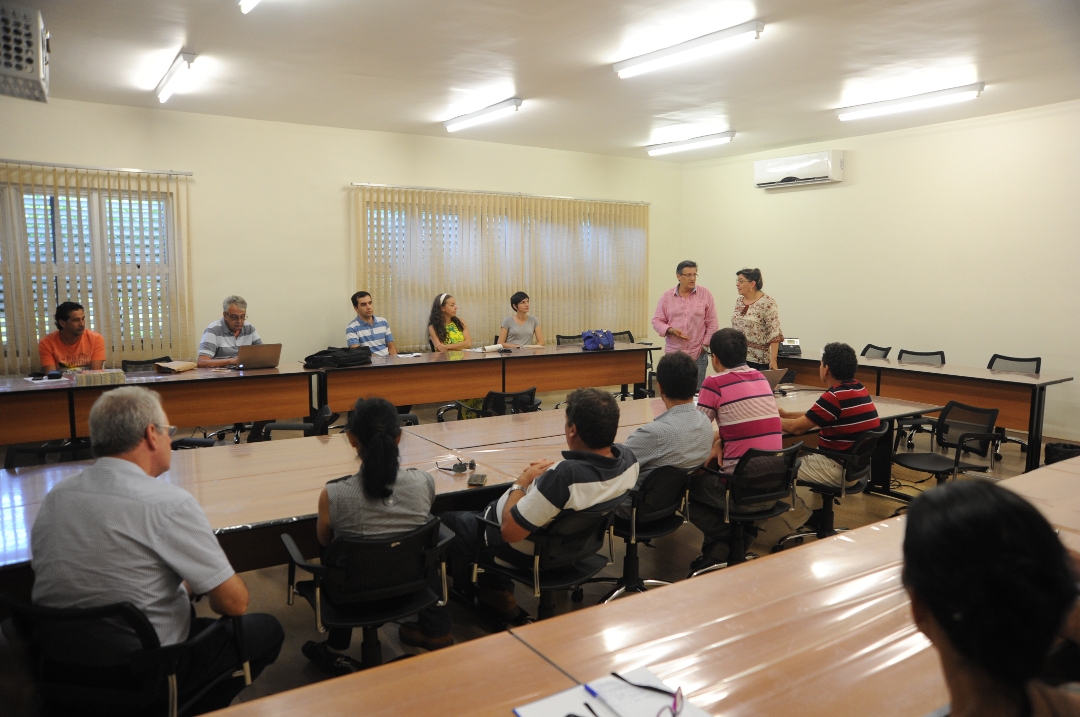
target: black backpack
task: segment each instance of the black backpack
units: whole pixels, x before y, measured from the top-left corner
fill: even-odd
[[[331,347],[306,357],[304,364],[304,369],[335,368],[341,368],[368,365],[372,363],[370,348],[363,346],[355,348],[339,348]]]

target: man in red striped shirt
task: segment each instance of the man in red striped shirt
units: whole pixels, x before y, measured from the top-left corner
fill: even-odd
[[[854,350],[845,343],[830,343],[825,346],[819,368],[819,375],[824,385],[830,387],[805,414],[779,410],[784,432],[799,435],[807,432],[816,426],[820,429],[818,446],[825,450],[843,453],[849,451],[862,433],[879,427],[880,423],[877,412],[869,393],[855,377],[858,361]],[[843,467],[832,459],[820,454],[807,454],[802,456],[798,479],[805,481],[838,487],[843,477]]]

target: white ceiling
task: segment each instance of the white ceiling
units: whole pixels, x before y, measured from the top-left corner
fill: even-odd
[[[732,129],[738,134],[730,145],[667,156],[653,161],[692,161],[1003,112],[1080,98],[1080,2],[1069,0],[547,0],[265,0],[246,16],[233,0],[39,0],[52,39],[51,94],[57,98],[309,124],[469,139],[645,158],[644,145]],[[760,40],[710,58],[625,80],[617,78],[611,63],[753,19],[767,23]],[[841,124],[832,109],[976,82],[986,82],[985,93],[974,102]],[[199,86],[158,105],[153,89],[180,48],[199,54]],[[516,116],[448,135],[440,122],[513,96],[526,100]]]

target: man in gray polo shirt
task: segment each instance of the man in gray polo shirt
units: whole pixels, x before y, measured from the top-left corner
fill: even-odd
[[[204,332],[199,346],[197,364],[201,367],[219,367],[235,364],[239,346],[258,345],[263,343],[254,327],[246,322],[247,301],[242,297],[233,295],[223,300],[223,316],[209,325]]]
[[[162,645],[180,643],[193,637],[214,622],[208,618],[194,619],[190,598],[206,594],[210,608],[221,615],[243,615],[243,631],[253,677],[276,659],[285,635],[279,623],[272,615],[246,614],[249,593],[224,554],[200,505],[188,491],[155,478],[170,469],[172,433],[157,393],[134,385],[106,392],[94,403],[89,416],[91,443],[97,461],[83,472],[62,481],[46,495],[31,532],[34,574],[33,601],[42,606],[86,608],[128,601],[141,610],[155,629]],[[178,675],[181,701],[237,660],[230,627],[202,646]],[[225,680],[199,700],[192,714],[226,707],[244,686],[242,678]]]
[[[694,395],[697,389],[698,366],[686,353],[675,352],[664,355],[657,364],[655,382],[666,410],[652,422],[643,425],[627,438],[624,445],[631,450],[638,461],[639,470],[636,488],[640,487],[648,476],[658,467],[669,466],[690,470],[702,466],[709,458],[713,442],[713,431],[709,420],[694,404]],[[628,496],[617,509],[617,515],[628,520],[631,516],[631,500]]]

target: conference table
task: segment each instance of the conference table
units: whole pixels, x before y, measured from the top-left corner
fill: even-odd
[[[1026,471],[1038,469],[1041,458],[1046,387],[1073,380],[1072,376],[1059,372],[1044,371],[1038,374],[1017,373],[951,365],[932,366],[889,359],[877,359],[860,356],[856,378],[876,396],[937,403],[952,400],[969,405],[999,409],[997,425],[1010,429],[1027,432]],[[778,366],[796,371],[796,383],[817,383],[821,352],[808,350],[806,356],[778,356]]]
[[[904,517],[886,520],[720,571],[570,613],[412,659],[241,704],[220,712],[227,717],[280,717],[315,705],[327,717],[361,714],[511,715],[510,710],[580,683],[646,666],[672,687],[681,687],[690,702],[709,714],[726,717],[785,717],[795,712],[808,717],[925,717],[947,703],[948,697],[936,651],[914,625],[901,579]],[[1058,530],[1068,548],[1080,548],[1080,503],[1074,483],[1080,479],[1080,459],[1071,459],[1000,483],[1034,503]],[[521,653],[507,638],[516,639],[530,651]],[[574,682],[555,680],[551,668]],[[541,685],[552,677],[546,693]]]

